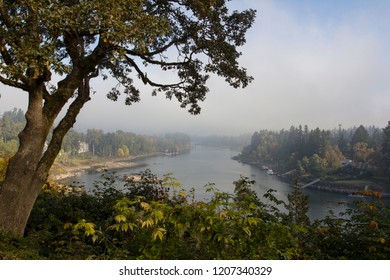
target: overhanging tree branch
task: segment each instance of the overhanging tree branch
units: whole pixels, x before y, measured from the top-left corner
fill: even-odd
[[[149,79],[146,74],[142,72],[142,71],[137,64],[133,59],[127,56],[126,57],[127,62],[137,71],[137,72],[144,84],[148,84],[154,87],[167,88],[177,88],[181,86],[181,85],[185,83],[182,81],[177,83],[169,84],[162,84],[154,82]]]
[[[1,76],[0,77],[0,82],[8,86],[9,86],[21,89],[25,91],[28,91],[28,86],[26,84],[17,82],[13,80],[8,79]]]
[[[157,65],[169,67],[174,67],[188,65],[186,64],[190,63],[193,53],[189,54],[191,55],[183,61],[175,62],[171,62],[161,61],[155,60],[150,57],[143,54],[138,53],[134,51],[128,50],[127,49],[126,53],[133,56],[137,56],[144,60],[146,62],[155,65]]]

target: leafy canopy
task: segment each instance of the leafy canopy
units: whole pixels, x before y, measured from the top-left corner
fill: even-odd
[[[129,105],[140,100],[140,93],[131,77],[137,77],[144,83],[154,87],[153,94],[163,93],[170,99],[175,96],[183,108],[190,105],[189,111],[194,114],[201,112],[197,101],[203,101],[208,90],[205,84],[211,72],[224,77],[232,87],[245,87],[253,79],[238,64],[239,53],[236,48],[245,44],[245,33],[251,26],[255,17],[255,10],[237,11],[229,12],[225,0],[89,0],[85,1],[81,0],[0,0],[0,82],[27,91],[32,78],[45,81],[51,80],[52,72],[65,77],[64,82],[71,76],[94,77],[101,74],[104,78],[113,77],[119,82],[107,95],[109,99],[116,101],[121,93],[125,94],[125,103]],[[176,74],[176,81],[169,83],[159,82],[148,76],[146,70],[149,66],[156,67],[163,71],[171,71]],[[45,90],[45,101],[59,91],[52,85],[49,90]]]

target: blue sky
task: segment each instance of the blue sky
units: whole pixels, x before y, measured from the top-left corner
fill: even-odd
[[[323,1],[293,0],[232,0],[229,5],[235,9],[254,8],[258,12],[256,22],[247,37],[247,43],[241,50],[243,54],[240,62],[255,79],[246,89],[235,90],[226,85],[222,78],[212,77],[209,83],[210,91],[206,101],[201,104],[203,109],[200,116],[191,116],[174,101],[166,100],[164,96],[150,97],[151,88],[141,87],[142,96],[141,102],[129,107],[120,102],[113,103],[105,99],[105,92],[115,83],[108,81],[95,80],[93,86],[96,93],[81,113],[75,128],[79,130],[90,128],[101,128],[107,131],[123,130],[150,134],[179,131],[196,134],[240,134],[262,129],[275,129],[288,128],[292,125],[306,124],[311,128],[319,127],[326,129],[336,128],[340,123],[344,127],[363,125],[375,125],[379,127],[385,127],[390,119],[389,109],[390,105],[390,1],[333,0]],[[26,108],[25,94],[10,94],[11,90],[1,85],[0,113],[15,107]],[[165,78],[156,73],[156,77]]]

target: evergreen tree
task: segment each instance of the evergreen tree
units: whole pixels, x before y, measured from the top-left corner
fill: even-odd
[[[387,126],[383,129],[383,140],[382,147],[381,151],[384,164],[385,170],[388,179],[390,182],[390,121],[389,121]]]
[[[370,142],[370,138],[369,134],[363,125],[360,125],[355,131],[352,137],[352,145],[353,147],[356,143],[363,142],[368,143]]]

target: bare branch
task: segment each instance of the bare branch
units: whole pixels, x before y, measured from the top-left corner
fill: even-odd
[[[126,60],[133,66],[139,75],[144,84],[148,84],[155,87],[166,88],[170,87],[173,88],[177,88],[181,86],[181,85],[185,83],[182,81],[178,83],[170,84],[162,84],[156,83],[150,80],[145,73],[142,72],[142,71],[135,62],[134,60],[127,56],[126,55]]]
[[[0,82],[4,84],[5,85],[6,85],[17,88],[21,89],[25,91],[28,91],[28,87],[24,84],[23,83],[19,83],[15,81],[5,78],[1,76],[0,77]]]
[[[151,64],[163,66],[181,66],[186,65],[190,62],[192,54],[189,56],[191,57],[184,60],[185,61],[175,62],[168,62],[155,60],[150,58],[150,57],[143,54],[140,54],[136,52],[130,50],[126,50],[127,54],[134,56],[137,56],[141,58],[145,61]]]
[[[181,41],[185,40],[185,38],[180,38],[182,39],[176,38],[171,41],[171,42],[160,48],[159,48],[152,52],[148,52],[143,55],[151,56],[162,53],[169,49],[172,46],[180,42]]]

